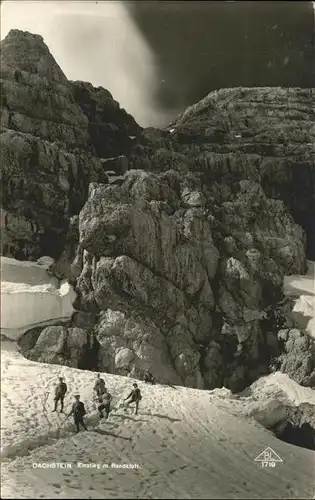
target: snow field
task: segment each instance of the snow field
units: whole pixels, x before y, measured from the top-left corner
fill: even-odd
[[[35,363],[24,359],[16,350],[14,344],[6,342],[2,347],[2,392],[1,396],[2,414],[2,498],[245,498],[310,498],[314,495],[313,472],[315,454],[311,451],[293,446],[280,441],[251,418],[244,416],[247,398],[236,398],[226,390],[202,391],[180,387],[152,386],[139,382],[143,397],[138,416],[133,415],[133,409],[125,412],[118,405],[129,393],[134,379],[106,374],[102,374],[113,397],[113,410],[108,421],[99,422],[92,391],[96,374],[71,368]],[[74,394],[79,393],[88,413],[85,419],[89,429],[76,435],[72,419],[65,420],[64,415],[52,412],[54,387],[59,375],[65,377],[69,392],[65,400],[65,412],[70,410]],[[284,460],[274,468],[263,468],[254,459],[269,445]],[[60,462],[71,463],[71,468],[41,468],[34,464],[55,464]],[[262,383],[259,391],[262,397],[262,387],[266,385],[270,394],[273,383],[271,379],[267,385]],[[78,462],[85,464],[100,464],[99,467],[78,467]],[[298,397],[301,402],[310,396],[305,393]],[[274,385],[281,382],[277,376]],[[112,463],[122,468],[112,467]]]

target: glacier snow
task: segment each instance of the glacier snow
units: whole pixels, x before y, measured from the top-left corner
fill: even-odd
[[[67,321],[71,318],[74,311],[73,304],[77,295],[70,284],[66,282],[61,283],[55,278],[49,275],[44,265],[31,262],[25,262],[21,263],[17,260],[1,257],[1,334],[10,339],[17,340],[28,330],[35,327],[48,325],[57,322]]]

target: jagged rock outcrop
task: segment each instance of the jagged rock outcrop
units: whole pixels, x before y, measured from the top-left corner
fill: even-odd
[[[213,387],[224,384],[236,390],[256,378],[258,372],[265,372],[269,357],[276,354],[271,342],[268,347],[261,319],[265,318],[267,306],[281,298],[281,287],[284,274],[302,272],[305,265],[302,231],[285,211],[282,202],[267,198],[259,185],[246,181],[240,182],[238,193],[230,193],[229,200],[222,203],[210,195],[209,188],[194,176],[187,176],[183,179],[174,171],[168,171],[159,175],[132,170],[126,173],[122,186],[91,186],[89,199],[80,213],[80,243],[89,258],[89,282],[81,288],[81,276],[78,281],[79,290],[83,290],[82,299],[92,301],[99,310],[114,309],[130,315],[135,311],[142,317],[151,319],[161,332],[177,373],[186,385]],[[151,365],[156,371],[158,364],[153,359]]]
[[[72,92],[76,101],[89,121],[88,126],[88,131],[93,147],[94,153],[101,158],[107,158],[111,156],[118,156],[123,152],[129,152],[133,143],[133,138],[138,135],[142,129],[136,122],[133,117],[124,110],[120,108],[119,103],[115,101],[109,91],[101,87],[94,88],[90,83],[77,81],[75,82],[70,82]]]
[[[289,443],[311,449],[315,450],[315,414],[314,395],[310,389],[302,388],[296,383],[285,375],[278,372],[267,377],[262,377],[240,394],[238,395],[234,404],[242,409],[243,415],[253,418],[267,429],[273,432],[280,439]],[[217,394],[222,397],[224,395]]]
[[[142,131],[130,115],[120,108],[109,92],[82,82],[69,82],[53,60],[41,38],[13,30],[2,43],[5,66],[3,113],[6,118],[1,136],[4,159],[3,179],[4,191],[4,254],[29,259],[45,254],[57,258],[49,272],[72,283],[78,296],[74,305],[77,313],[69,325],[49,327],[31,337],[25,354],[32,359],[140,376],[147,367],[164,383],[210,388],[224,385],[234,391],[240,390],[271,369],[277,359],[284,371],[295,371],[301,350],[276,336],[282,321],[271,314],[282,299],[283,276],[306,272],[305,233],[295,222],[301,222],[309,235],[307,221],[314,203],[313,93],[306,89],[228,89],[215,92],[187,110],[167,130],[147,129]],[[298,377],[301,383],[313,384],[308,362],[301,365]],[[27,62],[21,55],[26,46],[30,48]],[[50,346],[46,353],[45,346],[48,336]]]
[[[161,331],[154,322],[148,317],[142,317],[134,312],[128,314],[118,311],[113,311],[109,309],[105,312],[102,312],[95,330],[96,336],[100,344],[99,355],[99,365],[105,370],[111,373],[120,373],[124,375],[129,375],[138,378],[143,378],[145,368],[149,369],[154,366],[155,374],[158,380],[163,380],[164,383],[175,384],[182,384],[182,380],[173,365],[171,356],[163,335]]]
[[[28,332],[25,336],[20,339],[19,344],[23,351],[25,356],[32,360],[45,363],[59,364],[81,369],[94,370],[97,364],[99,345],[94,335],[86,328],[81,328],[69,325],[56,325],[46,327],[42,329],[37,328]]]
[[[158,174],[132,170],[127,172],[121,185],[109,185],[91,184],[88,201],[80,212],[79,223],[75,226],[79,231],[77,252],[81,255],[81,272],[76,281],[79,296],[77,307],[85,311],[93,310],[100,315],[94,329],[99,344],[99,366],[103,369],[120,373],[140,374],[144,368],[150,367],[161,381],[209,388],[224,385],[238,391],[269,369],[269,360],[280,353],[276,333],[264,324],[269,308],[282,298],[281,288],[284,274],[304,272],[305,260],[302,231],[285,211],[282,202],[267,198],[259,185],[248,181],[241,181],[235,193],[227,189],[224,202],[216,187],[213,192],[196,174],[183,177],[173,170]]]
[[[134,163],[139,168],[159,171],[164,168],[169,168],[169,161],[183,172],[187,169],[204,173],[209,183],[216,182],[230,185],[242,179],[250,179],[260,183],[268,196],[283,200],[298,224],[304,228],[308,236],[307,249],[310,259],[315,259],[315,244],[313,226],[313,215],[315,211],[315,124],[315,98],[314,89],[288,88],[237,88],[213,91],[201,101],[190,107],[168,127],[169,134],[154,133],[149,134],[145,131],[139,145],[135,146]],[[180,168],[173,164],[180,163]]]
[[[218,252],[213,243],[210,225],[199,208],[182,205],[177,192],[180,188],[180,178],[171,172],[162,177],[140,171],[128,171],[122,186],[92,186],[89,199],[80,215],[80,244],[93,258],[91,281],[94,298],[99,310],[114,309],[130,312],[139,309],[140,316],[149,317],[165,335],[174,341],[165,341],[171,351],[171,356],[184,383],[193,384],[200,378],[198,350],[195,345],[198,341],[208,337],[214,300],[210,282],[216,273]]]
[[[285,373],[286,373],[298,383],[304,386],[315,387],[315,344],[313,339],[308,335],[306,333],[294,328],[295,329],[283,329],[278,332],[278,337],[282,345],[281,353],[277,361],[278,363],[278,368]]]
[[[12,29],[1,43],[1,133],[0,141],[2,165],[2,200],[3,210],[1,220],[3,254],[21,259],[36,258],[43,254],[58,258],[64,247],[70,217],[78,214],[86,199],[90,182],[108,182],[106,168],[99,157],[111,157],[124,154],[129,149],[129,134],[136,135],[140,128],[132,117],[122,110],[105,89],[99,88],[95,89],[90,85],[79,82],[69,82],[50,53],[41,36]],[[91,112],[84,107],[79,89],[85,89],[89,96]],[[97,144],[100,140],[96,136],[102,132],[104,149],[101,153]]]

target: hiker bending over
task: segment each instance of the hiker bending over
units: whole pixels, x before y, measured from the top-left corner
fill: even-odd
[[[144,376],[144,381],[147,383],[151,383],[153,386],[155,383],[155,379],[152,374],[149,370],[146,370]]]
[[[59,377],[59,382],[55,390],[55,398],[54,396],[55,405],[53,411],[53,412],[57,410],[57,406],[59,399],[60,401],[61,408],[60,412],[63,412],[64,404],[64,398],[67,391],[67,386],[65,382],[63,381],[63,377]]]
[[[72,414],[74,419],[74,423],[76,426],[76,433],[78,433],[80,429],[79,427],[80,423],[82,427],[86,430],[88,430],[84,422],[83,418],[86,413],[85,409],[84,404],[80,399],[80,395],[75,395],[75,402],[73,403],[71,411],[67,417],[70,417]]]
[[[105,381],[100,376],[100,374],[98,374],[97,377],[94,387],[94,391],[96,392],[97,398],[98,396],[100,403],[101,401],[100,397],[105,393],[106,386],[105,385]]]
[[[110,412],[110,405],[112,398],[111,394],[110,394],[106,388],[105,389],[105,393],[100,396],[100,400],[101,404],[98,406],[98,410],[100,415],[100,418],[104,418],[103,410],[105,410],[105,414],[106,413],[105,417],[107,420]]]
[[[142,396],[137,384],[135,382],[133,385],[134,388],[130,393],[124,400],[125,401],[130,398],[132,399],[126,403],[126,407],[127,407],[134,402],[135,402],[135,412],[136,416],[138,414],[139,402],[142,398]],[[125,412],[127,409],[128,408],[125,408]]]

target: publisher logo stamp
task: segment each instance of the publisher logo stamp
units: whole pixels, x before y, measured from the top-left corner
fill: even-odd
[[[254,461],[256,462],[260,462],[261,463],[261,467],[275,467],[277,463],[279,463],[283,462],[282,458],[270,447],[268,447],[256,457]]]

